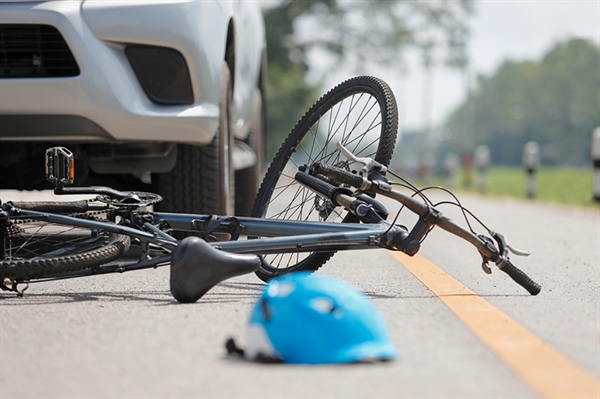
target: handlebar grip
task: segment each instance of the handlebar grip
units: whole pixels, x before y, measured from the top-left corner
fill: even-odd
[[[524,288],[532,295],[537,295],[541,290],[541,286],[532,280],[529,276],[509,262],[499,269],[508,274],[513,280]]]
[[[338,188],[316,177],[307,174],[303,172],[298,172],[295,176],[295,180],[307,186],[328,198],[332,198],[334,191]]]
[[[316,164],[312,166],[314,173],[323,175],[331,179],[341,183],[349,185],[356,188],[360,189],[364,182],[363,178],[344,169],[343,169],[320,163],[316,163]]]

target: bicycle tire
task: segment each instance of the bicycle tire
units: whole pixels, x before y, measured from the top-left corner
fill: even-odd
[[[398,112],[395,98],[389,86],[382,80],[368,76],[359,76],[343,82],[322,96],[305,114],[295,126],[276,154],[261,184],[252,212],[253,217],[271,218],[275,219],[316,220],[322,221],[332,217],[332,205],[318,197],[308,189],[295,183],[293,176],[300,165],[322,162],[350,170],[349,163],[335,146],[335,140],[339,140],[357,157],[371,157],[385,165],[389,165],[394,149],[398,126]],[[299,254],[261,256],[261,265],[255,274],[264,281],[282,274],[300,270],[315,271],[331,258],[335,252],[316,252],[305,254],[302,259]],[[357,222],[350,213],[333,221],[344,222]],[[281,195],[288,190],[292,195],[291,203]],[[322,127],[326,129],[323,145],[320,144]],[[284,169],[293,167],[295,171],[286,173]],[[304,209],[308,205],[307,213]]]
[[[2,251],[0,255],[0,283],[8,278],[11,282],[22,282],[71,272],[95,267],[110,262],[119,258],[128,250],[131,241],[129,236],[105,232],[95,232],[88,228],[78,228],[64,224],[49,223],[40,219],[15,220],[5,219],[0,225],[0,240]]]

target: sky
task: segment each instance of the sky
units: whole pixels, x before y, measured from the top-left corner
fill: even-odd
[[[573,37],[584,37],[600,45],[600,0],[506,0],[502,1],[490,0],[476,0],[474,13],[470,18],[471,37],[468,47],[471,82],[478,74],[492,75],[499,66],[508,58],[514,61],[531,60],[538,60],[558,42]],[[445,117],[466,98],[465,77],[458,71],[440,67],[436,68],[431,75],[424,76],[423,71],[415,60],[410,67],[409,75],[402,77],[393,67],[365,72],[379,77],[388,82],[396,96],[399,108],[400,130],[434,128],[442,123]],[[332,86],[349,77],[348,72],[341,72],[327,79],[327,84]]]

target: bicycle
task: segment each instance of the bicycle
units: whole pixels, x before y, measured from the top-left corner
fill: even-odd
[[[487,228],[454,197],[468,224],[467,230],[443,215],[423,192],[387,168],[395,145],[398,122],[396,102],[391,90],[385,82],[374,77],[362,76],[345,81],[327,93],[312,106],[294,128],[279,150],[268,170],[259,190],[251,217],[179,214],[152,211],[150,207],[162,199],[153,193],[117,191],[106,187],[65,187],[73,182],[74,156],[65,147],[54,147],[46,151],[46,178],[57,186],[54,191],[57,195],[81,194],[94,195],[90,200],[45,202],[0,202],[0,247],[3,251],[0,260],[0,288],[22,295],[30,283],[152,268],[169,265],[171,292],[178,302],[195,302],[216,284],[231,277],[253,272],[264,281],[276,276],[298,270],[316,271],[338,250],[382,248],[416,254],[430,230],[437,226],[471,243],[481,253],[483,270],[490,274],[489,262],[493,262],[532,295],[537,295],[542,288],[509,261],[508,250],[517,255],[529,255],[508,245],[503,236]],[[412,230],[395,222],[404,207],[419,215]],[[388,197],[403,205],[392,222],[386,207],[376,199],[377,195]],[[467,217],[472,217],[486,229],[488,235],[476,234]],[[397,185],[412,189],[412,197],[393,188]],[[180,240],[173,236],[174,231],[194,234]],[[388,181],[387,174],[394,176],[399,182]]]

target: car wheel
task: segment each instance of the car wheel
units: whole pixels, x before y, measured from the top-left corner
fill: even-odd
[[[264,100],[262,91],[257,88],[254,93],[253,124],[250,132],[245,142],[256,154],[256,163],[252,167],[236,171],[235,178],[236,186],[235,190],[236,196],[236,203],[235,214],[239,216],[250,216],[253,206],[264,172],[265,142],[265,119]]]
[[[156,210],[172,212],[233,215],[235,194],[235,177],[232,165],[233,137],[230,130],[230,107],[232,96],[232,88],[229,67],[224,63],[222,72],[220,100],[219,104],[220,112],[219,126],[216,135],[208,146],[178,145],[177,162],[173,170],[168,173],[153,175],[153,184],[158,192],[163,197],[163,201],[156,206]]]

